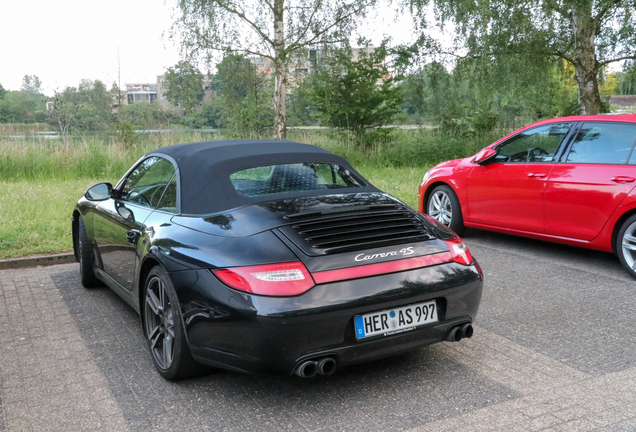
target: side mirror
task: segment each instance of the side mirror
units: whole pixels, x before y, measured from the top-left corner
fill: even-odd
[[[94,201],[103,201],[111,197],[113,192],[112,185],[107,182],[103,182],[94,185],[90,187],[86,190],[84,195],[87,200]]]
[[[477,154],[473,162],[479,164],[486,161],[497,154],[497,151],[492,148],[486,148],[477,153]]]

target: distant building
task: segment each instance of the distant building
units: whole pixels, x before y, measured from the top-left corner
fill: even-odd
[[[164,80],[164,75],[158,75],[157,78],[156,89],[157,99],[163,108],[170,109],[179,109],[179,104],[174,104],[170,102],[164,94],[165,91],[163,82]],[[200,106],[207,102],[211,102],[213,95],[211,84],[211,79],[208,75],[204,75],[202,82],[204,93],[203,101],[201,102]]]
[[[143,102],[153,102],[157,100],[157,83],[133,83],[131,84],[126,84],[126,96],[125,100],[127,104],[131,104]]]

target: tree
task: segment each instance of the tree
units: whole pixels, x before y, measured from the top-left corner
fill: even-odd
[[[321,53],[321,57],[317,71],[310,77],[311,87],[309,98],[323,123],[335,128],[351,130],[358,139],[362,138],[367,129],[389,123],[399,111],[398,107],[402,100],[400,89],[393,84],[393,79],[386,66],[387,51],[384,45],[377,48],[359,48],[356,60],[350,48],[325,50]]]
[[[406,75],[400,85],[404,95],[404,100],[402,106],[406,113],[410,115],[418,114],[428,117],[438,118],[448,114],[453,110],[450,106],[456,101],[452,96],[453,86],[451,82],[452,76],[441,63],[435,61],[425,65],[425,66],[411,74]]]
[[[72,130],[88,130],[105,129],[110,125],[113,119],[112,109],[113,101],[112,95],[100,80],[82,80],[78,87],[67,87],[61,92],[56,90],[53,97],[49,98],[50,106],[50,113],[49,122],[57,128],[65,144],[68,132]]]
[[[75,103],[80,106],[76,114],[76,128],[84,130],[95,130],[108,128],[113,119],[113,112],[112,114],[114,100],[112,94],[100,80],[82,80],[78,86],[76,95],[74,98]]]
[[[318,119],[311,115],[311,104],[309,100],[310,80],[304,72],[299,72],[295,78],[297,84],[292,90],[291,94],[288,95],[287,106],[287,117],[288,123],[292,126],[310,126],[318,124]]]
[[[173,38],[179,36],[183,51],[190,55],[204,54],[210,61],[215,52],[231,52],[262,57],[271,61],[275,80],[273,103],[274,109],[274,139],[286,139],[286,104],[288,68],[308,47],[329,45],[347,40],[356,24],[356,18],[362,17],[369,8],[379,0],[180,0],[178,4],[179,16],[172,29]]]
[[[2,85],[0,83],[0,100],[4,99],[6,92],[6,91]]]
[[[53,98],[49,98],[50,106],[50,122],[57,127],[65,147],[68,147],[67,135],[79,107],[73,100],[74,99],[73,94],[76,90],[68,87],[64,91],[59,92],[55,89]]]
[[[35,104],[34,110],[44,110],[45,106],[44,105],[45,96],[43,95],[41,86],[42,84],[39,78],[35,75],[25,75],[22,80],[21,91],[32,100]]]
[[[636,94],[636,62],[626,62],[623,67],[623,71],[618,74],[617,94],[624,95],[632,95]]]
[[[578,95],[579,110],[581,114],[599,114],[603,108],[598,86],[599,73],[607,64],[627,59],[636,59],[636,7],[633,1],[623,0],[433,0],[438,9],[440,21],[450,20],[454,22],[460,40],[470,56],[491,56],[528,53],[538,57],[563,59],[574,66]],[[430,0],[410,0],[410,5],[414,7],[415,15],[419,19]]]
[[[24,75],[22,82],[21,91],[31,94],[38,95],[42,95],[41,84],[42,84],[39,78],[35,75]]]
[[[0,123],[4,123],[8,122],[15,123],[27,123],[35,121],[36,117],[36,104],[25,92],[19,91],[5,91],[3,96],[0,100]]]
[[[245,56],[238,54],[227,54],[217,66],[218,73],[214,76],[213,87],[217,93],[223,107],[222,123],[238,136],[250,131],[259,138],[264,135],[265,131],[271,128],[273,120],[271,100],[272,90],[271,78],[269,74],[258,71],[255,65]]]
[[[190,115],[201,102],[204,96],[203,81],[203,75],[197,68],[190,63],[185,61],[179,61],[175,66],[168,68],[163,78],[163,83],[165,90],[164,94],[170,102],[183,107],[187,115]]]

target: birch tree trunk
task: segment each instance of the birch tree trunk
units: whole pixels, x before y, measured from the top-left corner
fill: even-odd
[[[575,38],[575,57],[573,63],[575,67],[575,79],[577,84],[580,115],[593,115],[601,113],[601,101],[598,86],[597,76],[600,66],[597,60],[595,42],[597,28],[597,24],[592,17],[591,3],[588,7],[576,8],[572,11],[570,19]]]
[[[282,140],[286,139],[286,90],[287,84],[286,55],[284,43],[284,0],[274,0],[274,72],[275,80],[274,103],[274,131],[273,135],[274,139]]]

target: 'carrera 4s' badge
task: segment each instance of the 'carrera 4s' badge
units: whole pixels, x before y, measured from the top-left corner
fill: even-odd
[[[356,255],[355,261],[359,262],[372,260],[380,258],[384,258],[394,256],[406,256],[410,255],[414,253],[413,247],[407,247],[399,250],[373,254],[367,255],[363,253]]]

